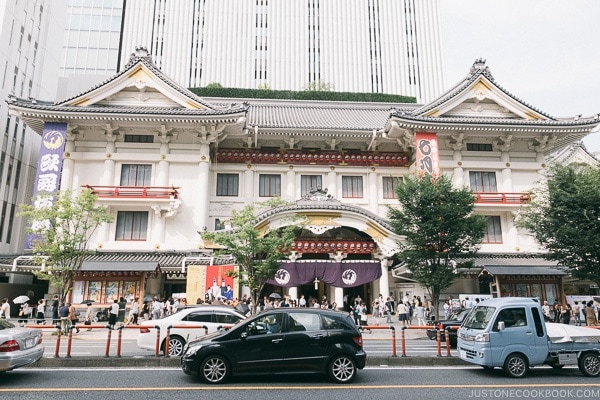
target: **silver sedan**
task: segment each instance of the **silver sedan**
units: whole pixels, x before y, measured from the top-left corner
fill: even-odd
[[[44,347],[42,344],[42,331],[39,329],[33,329],[22,327],[17,327],[9,321],[4,319],[0,319],[0,372],[8,371],[31,364],[42,358],[44,351]]]

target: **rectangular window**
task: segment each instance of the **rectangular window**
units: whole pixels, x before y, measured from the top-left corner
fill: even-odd
[[[281,175],[265,174],[261,174],[259,177],[259,197],[275,197],[281,195]]]
[[[138,211],[119,211],[117,214],[117,222],[115,240],[128,241],[142,241],[147,240],[148,218],[148,212]]]
[[[475,192],[490,192],[494,193],[498,191],[497,190],[496,176],[495,172],[481,172],[476,171],[472,172],[469,172],[471,190]]]
[[[238,196],[239,176],[238,174],[217,174],[217,179],[216,196]]]
[[[383,198],[386,199],[397,199],[396,188],[401,178],[397,177],[383,177],[383,182],[382,180],[383,188]]]
[[[152,135],[134,135],[126,134],[124,138],[124,142],[129,143],[153,143],[153,140],[154,136]]]
[[[487,216],[487,229],[484,236],[483,241],[485,243],[502,243],[502,236],[501,221],[499,216]]]
[[[151,182],[152,165],[122,164],[120,184],[122,186],[150,186]]]
[[[342,192],[343,190],[342,197],[345,198],[363,198],[363,180],[361,176],[342,176]]]
[[[485,151],[489,152],[493,151],[492,144],[480,143],[467,143],[467,151]]]
[[[301,175],[301,196],[308,194],[312,190],[318,189],[322,189],[322,175]]]

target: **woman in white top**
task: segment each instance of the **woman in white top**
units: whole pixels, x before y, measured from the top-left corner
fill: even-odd
[[[9,319],[10,317],[10,304],[7,297],[1,300],[3,301],[2,302],[0,308],[0,316],[4,319]]]
[[[37,324],[45,324],[45,309],[46,303],[44,299],[40,299],[38,302],[37,307]]]

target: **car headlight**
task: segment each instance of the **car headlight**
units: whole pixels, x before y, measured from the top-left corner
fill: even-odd
[[[489,334],[487,333],[479,333],[481,334],[477,334],[475,338],[475,342],[489,342]]]
[[[184,349],[184,356],[191,355],[192,355],[199,351],[202,347],[201,345],[186,345],[186,347]]]

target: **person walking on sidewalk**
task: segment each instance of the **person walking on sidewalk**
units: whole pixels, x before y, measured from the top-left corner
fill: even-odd
[[[110,307],[109,312],[109,322],[108,324],[111,329],[114,329],[115,325],[116,325],[119,312],[119,307],[118,300],[114,299],[113,303]]]
[[[37,324],[45,324],[45,307],[46,303],[44,299],[43,298],[38,301],[37,305],[36,314],[37,312],[36,318],[37,316]]]
[[[403,302],[399,302],[397,309],[398,317],[400,322],[401,322],[403,327],[407,327],[408,325],[408,306]]]
[[[84,324],[87,325],[91,325],[93,321],[92,322],[93,316],[93,308],[91,303],[87,303],[87,307],[86,311]],[[88,328],[87,331],[91,331],[92,329],[93,328]]]
[[[79,321],[79,313],[76,309],[75,306],[70,303],[67,303],[69,311],[68,317],[70,321],[71,326],[75,327],[76,329],[76,333],[79,333],[80,329],[76,325]]]

